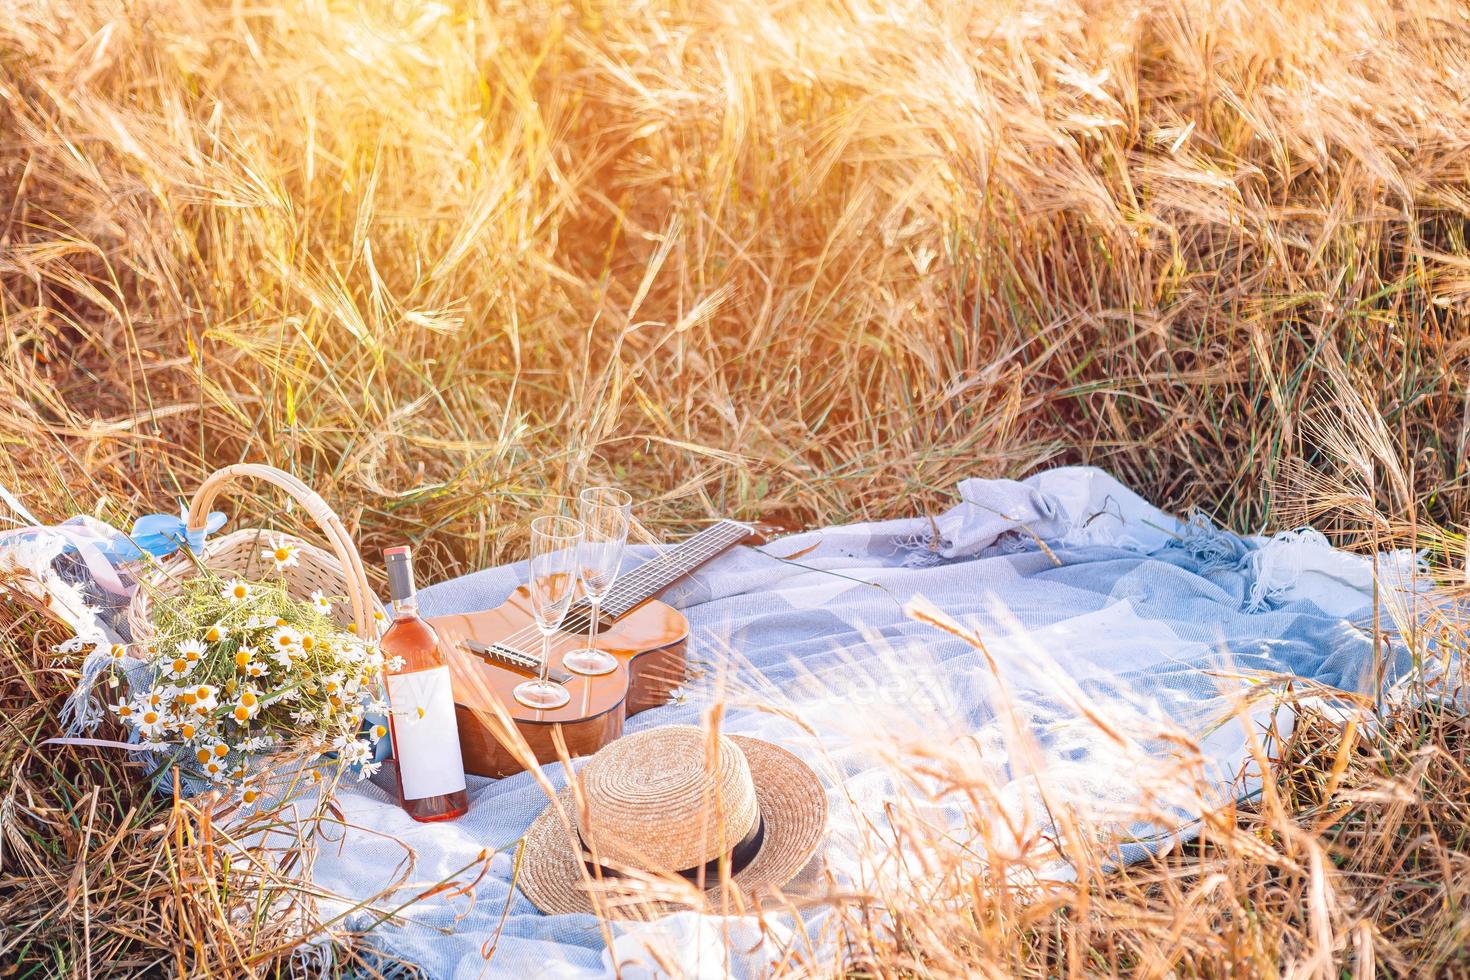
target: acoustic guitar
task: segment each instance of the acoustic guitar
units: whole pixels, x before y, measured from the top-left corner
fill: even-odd
[[[591,611],[585,599],[576,600],[553,642],[550,676],[565,685],[571,696],[567,704],[555,709],[531,709],[514,700],[512,688],[539,669],[542,647],[526,587],[519,587],[500,607],[475,613],[428,618],[451,669],[462,754],[466,772],[502,778],[525,768],[495,734],[504,727],[491,704],[492,700],[509,716],[541,764],[558,758],[558,736],[571,756],[590,754],[620,735],[628,716],[668,702],[673,690],[685,680],[688,623],[680,612],[654,598],[677,580],[754,533],[752,527],[726,519],[622,575],[603,602],[598,632],[591,644],[619,660],[614,672],[592,677],[565,670],[562,655],[586,643]]]

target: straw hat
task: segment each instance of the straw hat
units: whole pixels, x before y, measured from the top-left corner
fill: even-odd
[[[660,914],[688,904],[678,898],[680,890],[700,889],[716,909],[745,904],[758,893],[775,891],[795,878],[816,852],[827,818],[826,792],[813,770],[793,754],[770,743],[742,736],[714,736],[694,726],[667,726],[629,735],[608,745],[590,758],[577,775],[583,807],[579,810],[571,785],[564,789],[528,829],[518,885],[533,904],[548,915],[594,911],[588,883],[607,899],[599,903],[605,913],[627,915]],[[726,873],[731,889],[721,887]]]

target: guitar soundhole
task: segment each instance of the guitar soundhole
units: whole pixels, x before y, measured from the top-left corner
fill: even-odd
[[[563,624],[562,631],[570,635],[587,636],[591,632],[590,613],[584,609],[573,609],[566,619]],[[605,610],[601,614],[597,632],[599,635],[608,631],[615,621],[615,617],[609,612]]]

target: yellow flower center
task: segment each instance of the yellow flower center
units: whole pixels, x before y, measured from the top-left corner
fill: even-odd
[[[129,717],[133,712],[129,706],[124,705],[119,707],[118,711],[119,717]]]
[[[254,706],[257,702],[257,697],[252,693],[247,691],[241,695],[241,703],[247,706]]]
[[[242,795],[243,801],[247,804],[253,803],[260,796],[257,790],[246,790]]]
[[[213,750],[216,757],[222,758],[228,754],[228,747],[222,743],[214,746]]]
[[[210,758],[210,749],[202,748],[196,752],[196,757],[201,764],[208,762]]]
[[[238,667],[242,669],[249,665],[251,660],[250,654],[244,651],[236,652],[235,661]]]
[[[315,639],[310,635],[304,635],[301,640],[301,645],[304,650],[309,651],[313,649],[315,645]]]
[[[239,599],[244,599],[248,594],[248,589],[242,584],[237,584],[232,591],[234,598]]]
[[[286,561],[290,556],[291,552],[289,548],[290,547],[282,546],[275,549],[274,556],[277,561]]]
[[[182,658],[180,659],[176,659],[173,664],[173,670],[177,673],[183,673],[188,667],[188,662]]]
[[[245,721],[249,719],[249,709],[243,706],[239,706],[234,709],[234,716],[237,721]]]
[[[387,728],[382,725],[376,725],[373,730],[374,737],[381,738],[387,734]]]
[[[153,711],[148,711],[143,716],[143,720],[145,724],[155,724],[158,720],[158,714]]]
[[[126,650],[126,646],[122,644],[113,644],[110,649],[112,657],[115,659],[121,659],[125,654]]]
[[[196,732],[195,726],[187,723],[181,727],[181,734],[183,738],[188,739],[192,738]]]

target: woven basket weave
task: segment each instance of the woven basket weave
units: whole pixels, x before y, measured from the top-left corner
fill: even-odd
[[[361,557],[340,519],[317,493],[291,474],[261,464],[237,464],[217,470],[205,480],[191,501],[186,522],[190,533],[202,531],[217,495],[230,484],[250,477],[277,486],[305,509],[322,531],[331,549],[325,550],[293,536],[256,529],[242,529],[207,542],[201,556],[178,556],[164,562],[150,581],[135,592],[127,614],[134,642],[146,643],[155,633],[149,610],[155,596],[177,593],[183,581],[199,573],[196,561],[218,575],[258,581],[269,571],[276,574],[262,551],[282,539],[298,548],[298,563],[280,572],[291,597],[306,600],[316,590],[328,596],[347,596],[348,604],[335,607],[334,616],[340,625],[353,629],[358,637],[375,640],[378,634],[376,613],[382,608],[366,577]]]

